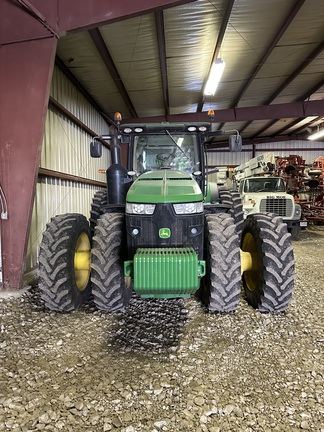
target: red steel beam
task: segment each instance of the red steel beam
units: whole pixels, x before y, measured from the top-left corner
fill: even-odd
[[[46,114],[57,40],[53,37],[50,38],[1,46],[0,52],[0,92],[1,96],[0,137],[0,183],[6,195],[8,206],[8,220],[1,220],[3,275],[3,289],[17,289],[21,286],[35,190],[43,136],[43,131]]]
[[[135,16],[184,4],[189,3],[196,0],[130,0],[63,0],[59,1],[58,16],[59,27],[61,32],[67,32],[79,29],[88,29]]]
[[[57,37],[58,33],[57,20],[57,0],[53,1],[31,0],[18,0],[14,1],[10,0],[1,0],[0,13],[0,43],[3,45],[37,39],[42,39],[51,36]]]
[[[324,116],[324,100],[315,100],[313,101],[295,102],[291,103],[268,105],[238,108],[219,110],[215,112],[215,122],[238,122],[245,121],[274,119],[291,118],[314,116]],[[206,112],[181,114],[167,116],[145,117],[128,119],[124,119],[123,123],[166,122],[194,122],[209,121],[207,110]]]

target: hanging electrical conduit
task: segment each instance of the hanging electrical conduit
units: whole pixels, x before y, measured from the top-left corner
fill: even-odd
[[[0,195],[1,215],[1,220],[7,220],[8,218],[8,209],[6,197],[3,190],[1,184],[0,186]],[[2,284],[2,257],[1,238],[1,223],[0,225],[0,284]]]
[[[0,195],[1,213],[1,219],[6,220],[8,219],[8,209],[6,197],[3,190],[2,186],[0,184]]]

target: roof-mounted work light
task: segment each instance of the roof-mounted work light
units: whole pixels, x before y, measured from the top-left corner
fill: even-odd
[[[207,96],[213,96],[215,93],[225,67],[225,63],[221,58],[217,58],[215,62],[213,64],[211,68],[207,82],[204,91],[204,95]]]

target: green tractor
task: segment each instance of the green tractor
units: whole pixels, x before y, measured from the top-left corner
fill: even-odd
[[[197,295],[211,312],[233,312],[238,308],[242,282],[247,301],[260,312],[282,312],[290,303],[294,287],[294,260],[291,238],[286,225],[279,216],[272,214],[253,214],[244,221],[241,200],[237,192],[209,181],[206,150],[216,134],[208,122],[195,123],[118,124],[118,129],[111,127],[109,136],[91,142],[91,157],[101,157],[101,139],[110,141],[111,165],[107,170],[107,191],[96,192],[92,205],[90,223],[82,214],[55,215],[47,225],[40,247],[39,261],[40,289],[47,309],[64,312],[77,309],[92,293],[97,309],[108,312],[121,311],[127,307],[133,293],[143,298],[176,298]],[[128,167],[124,167],[121,162],[120,141],[128,146]],[[237,134],[230,136],[230,148],[240,147],[241,137]]]

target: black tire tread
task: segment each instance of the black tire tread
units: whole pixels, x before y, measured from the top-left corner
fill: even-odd
[[[96,225],[98,220],[102,213],[102,209],[106,204],[107,206],[107,190],[100,190],[96,192],[95,193],[92,202],[91,206],[90,215],[90,227],[92,234],[94,233],[94,229]]]
[[[291,242],[291,235],[288,233],[287,226],[283,221],[281,217],[270,213],[258,214],[248,217],[245,223],[247,226],[253,224],[257,229],[262,252],[261,260],[262,274],[262,286],[260,286],[260,293],[256,305],[256,300],[250,300],[251,304],[261,312],[281,312],[287,309],[291,301],[294,288],[295,274],[294,267],[295,263],[293,249]],[[249,302],[249,291],[245,289],[246,294]],[[244,237],[246,229],[244,225],[243,230]]]
[[[230,215],[234,220],[238,234],[240,235],[242,231],[242,228],[244,220],[242,200],[240,194],[236,191],[222,186],[219,190],[219,194],[221,202],[225,204],[231,205]]]
[[[124,220],[124,215],[119,213],[106,213],[99,218],[94,234],[93,240],[91,269],[92,269],[91,279],[94,301],[98,309],[107,312],[114,312],[124,310],[125,304],[124,305],[125,285],[123,269],[122,248],[122,244]]]
[[[71,252],[71,234],[82,225],[90,238],[89,224],[83,215],[75,213],[54,216],[46,227],[39,250],[39,286],[41,297],[44,301],[47,308],[54,311],[68,312],[78,308],[88,297],[90,293],[90,284],[83,292],[73,288],[75,284],[74,279],[74,268],[68,256]]]

